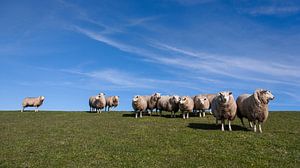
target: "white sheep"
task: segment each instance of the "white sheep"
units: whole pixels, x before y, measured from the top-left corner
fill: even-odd
[[[252,95],[248,94],[244,94],[239,96],[236,101],[238,106],[237,111],[237,116],[240,118],[243,125],[244,126],[243,118],[247,118],[252,129],[252,122],[254,123],[254,127],[253,129],[255,133],[256,131],[256,121],[258,121],[259,132],[262,133],[262,130],[261,125],[267,120],[269,111],[268,110],[268,105],[269,101],[274,99],[275,98],[273,94],[270,91],[261,89],[257,89]]]
[[[180,97],[179,106],[179,108],[183,115],[183,119],[189,118],[189,112],[193,112],[194,107],[194,103],[192,98],[188,96],[182,96],[184,97]]]
[[[138,118],[138,113],[140,113],[140,118],[142,118],[142,113],[147,111],[147,101],[143,98],[145,97],[137,95],[133,97],[132,102],[132,106],[134,110],[135,114],[135,118]]]
[[[231,121],[232,121],[235,119],[237,107],[236,103],[233,96],[232,92],[226,91],[222,92],[219,92],[215,98],[213,99],[211,107],[212,108],[212,112],[214,116],[216,119],[216,123],[218,123],[218,120],[221,120],[221,125],[222,123],[221,130],[224,131],[224,128],[225,120],[228,120],[229,130],[230,131],[232,131],[231,125]]]
[[[210,103],[207,97],[206,97],[202,95],[198,95],[196,96],[195,96],[193,100],[194,100],[194,108],[195,112],[199,111],[199,117],[201,117],[203,116],[204,118],[205,116],[205,111],[209,109],[210,107]],[[201,116],[201,114],[202,112],[202,116]]]
[[[22,113],[26,107],[36,107],[35,112],[38,112],[38,108],[42,105],[45,99],[45,97],[44,96],[40,96],[38,97],[28,97],[24,98],[23,102],[22,103],[22,107],[23,107],[21,111]]]
[[[101,93],[95,96],[91,96],[89,99],[90,112],[94,111],[94,109],[97,113],[101,113],[103,108],[104,108],[106,104],[105,95],[104,93]]]
[[[159,109],[160,115],[161,116],[162,111],[172,112],[171,113],[171,117],[175,117],[175,113],[178,112],[179,108],[179,96],[175,95],[171,96],[160,96],[162,97],[158,100],[157,107],[158,111]]]
[[[161,98],[161,94],[159,93],[155,93],[151,95],[145,95],[140,97],[142,97],[146,100],[147,104],[147,110],[149,110],[149,114],[151,115],[153,111],[153,109],[156,109],[157,107],[157,103],[160,98]]]
[[[110,97],[106,97],[106,99],[105,112],[107,109],[109,111],[111,107],[117,108],[116,107],[118,106],[119,102],[119,96],[108,96]],[[107,108],[108,106],[108,109]]]

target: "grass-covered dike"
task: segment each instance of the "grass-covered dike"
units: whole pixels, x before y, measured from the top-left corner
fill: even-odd
[[[255,133],[242,127],[238,117],[233,123],[232,132],[228,131],[227,124],[225,132],[221,132],[220,126],[215,126],[215,119],[209,115],[204,118],[195,117],[185,120],[181,118],[169,118],[169,114],[162,117],[154,116],[146,116],[142,118],[136,119],[128,112],[112,112],[99,114],[82,112],[35,112],[0,112],[0,167],[161,167],[286,167],[300,167],[300,112],[271,112],[268,120],[263,126],[263,134]]]

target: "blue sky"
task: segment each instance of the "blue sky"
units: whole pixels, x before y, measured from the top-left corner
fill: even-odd
[[[119,110],[131,110],[131,97],[137,94],[150,94],[154,92],[165,94],[192,95],[203,93],[214,93],[225,90],[232,90],[235,97],[243,93],[252,93],[257,88],[270,89],[277,99],[270,103],[270,110],[300,110],[300,56],[300,1],[254,1],[250,0],[234,1],[202,0],[157,0],[113,1],[109,0],[89,1],[80,0],[72,1],[67,0],[39,1],[16,1],[0,0],[0,108],[9,110],[20,109],[22,99],[27,96],[35,96],[44,95],[47,99],[41,109],[46,110],[88,110],[88,97],[103,92],[109,95],[120,95],[120,101]]]

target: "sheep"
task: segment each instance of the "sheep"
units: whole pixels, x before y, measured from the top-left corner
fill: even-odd
[[[157,109],[158,109],[160,113],[160,117],[162,112],[162,111],[166,111],[171,112],[171,117],[175,117],[175,113],[178,112],[179,108],[179,96],[175,95],[171,96],[160,96],[162,97],[158,100],[157,105]]]
[[[253,131],[256,132],[256,119],[258,122],[259,132],[262,133],[262,130],[261,125],[267,120],[269,111],[268,110],[268,105],[269,101],[274,99],[275,97],[270,91],[261,89],[256,89],[252,95],[248,94],[243,94],[238,97],[236,101],[238,107],[237,110],[237,115],[240,119],[244,127],[245,126],[242,118],[247,118],[252,129],[252,123],[253,121],[254,125]]]
[[[224,126],[226,118],[228,120],[229,130],[230,131],[232,131],[231,125],[231,121],[233,121],[234,120],[236,116],[237,106],[233,96],[232,92],[228,91],[222,91],[224,92],[219,92],[215,98],[213,99],[211,107],[212,108],[212,112],[214,116],[216,119],[216,125],[218,122],[218,120],[221,120],[221,125],[222,123],[221,130],[224,131]]]
[[[147,102],[147,110],[149,110],[149,114],[151,115],[154,108],[155,110],[157,107],[157,103],[160,98],[161,98],[161,94],[159,93],[155,93],[151,95],[140,96],[143,97]]]
[[[95,109],[97,113],[101,113],[103,111],[101,111],[105,106],[106,105],[105,94],[103,93],[101,93],[95,96],[91,96],[89,99],[90,112],[94,111]]]
[[[179,104],[179,108],[183,115],[183,119],[189,118],[189,112],[193,112],[194,107],[194,103],[192,98],[188,96],[184,96],[180,98]]]
[[[200,95],[196,95],[198,96],[195,96],[193,100],[194,100],[194,110],[197,111],[199,110],[199,117],[201,117],[201,112],[202,114],[202,116],[205,117],[205,110],[208,110],[210,106],[210,103],[207,97]]]
[[[45,99],[45,97],[44,96],[40,96],[38,97],[27,97],[23,99],[22,106],[23,107],[21,111],[22,113],[26,107],[36,107],[35,112],[38,112],[39,105],[40,107],[43,103]]]
[[[111,107],[117,108],[116,107],[118,106],[119,102],[119,96],[108,96],[110,97],[106,97],[106,100],[105,110],[106,112],[108,106],[108,111],[109,111]]]
[[[138,118],[138,113],[140,113],[140,118],[142,118],[142,113],[147,111],[147,102],[144,98],[144,96],[141,96],[137,95],[133,97],[132,102],[132,106],[134,110],[135,114],[135,118]]]

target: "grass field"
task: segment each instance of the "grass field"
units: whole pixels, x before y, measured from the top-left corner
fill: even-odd
[[[193,117],[187,120],[175,118],[152,116],[146,116],[140,119],[134,119],[130,113],[111,112],[99,114],[83,112],[79,113],[71,112],[23,112],[0,112],[0,167],[161,167],[286,167],[300,167],[300,112],[274,112],[270,114],[269,119],[263,127],[263,134],[255,133],[241,127],[240,121],[236,119],[233,124],[233,131],[220,132],[220,127],[215,126],[213,116],[206,116],[205,118]]]

